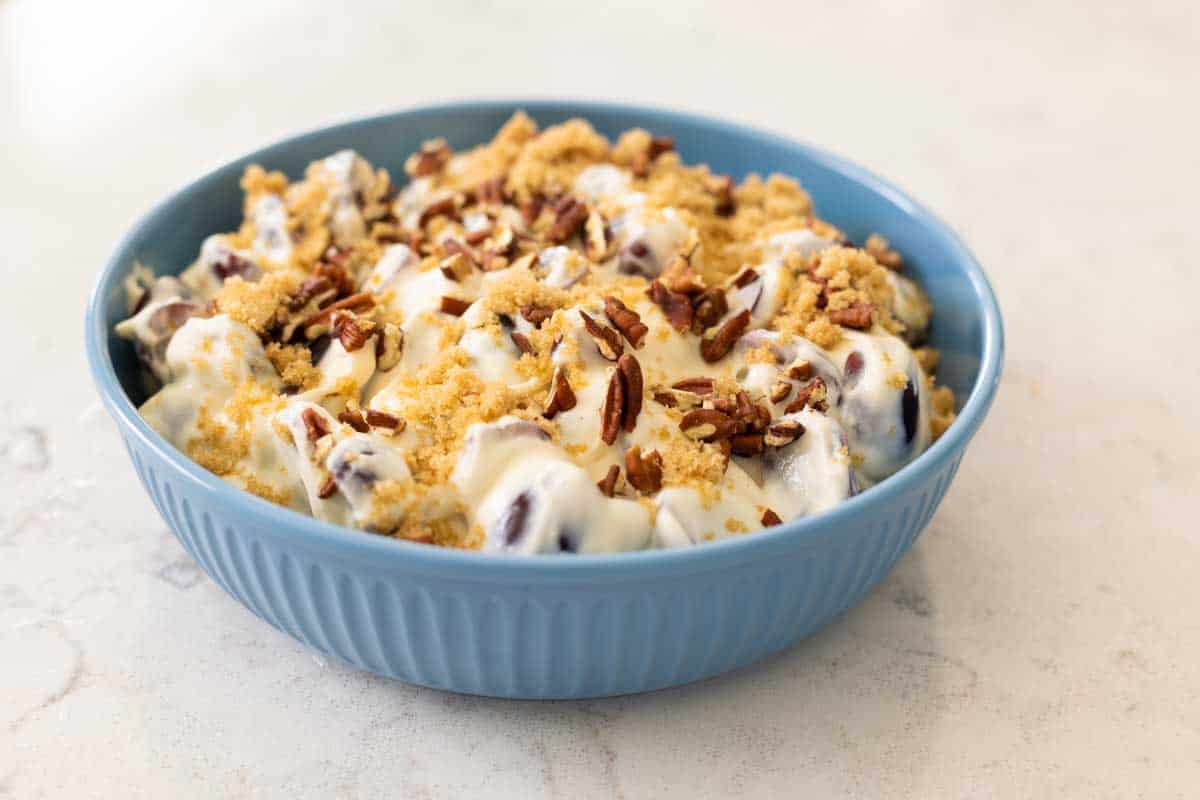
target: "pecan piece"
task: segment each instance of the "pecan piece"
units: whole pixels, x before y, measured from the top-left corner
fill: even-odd
[[[584,311],[580,310],[579,313],[583,320],[585,329],[595,342],[602,358],[611,361],[616,361],[624,351],[620,335],[613,329],[597,322]]]
[[[807,406],[817,411],[822,412],[826,411],[827,386],[820,376],[813,378],[798,389],[795,397],[785,409],[785,413],[792,413],[800,411]]]
[[[324,479],[318,488],[317,493],[318,498],[322,499],[326,499],[332,496],[337,490],[337,485],[332,474],[328,474]]]
[[[735,277],[732,284],[736,288],[743,288],[758,279],[759,275],[753,268],[746,268]]]
[[[789,381],[780,379],[774,382],[770,389],[769,397],[772,403],[779,403],[786,399],[790,394],[793,388],[793,384]]]
[[[303,309],[315,300],[320,304],[320,300],[331,299],[335,296],[337,291],[332,281],[328,277],[317,275],[312,275],[305,278],[301,283],[295,294],[290,298],[287,304],[289,311],[299,311]]]
[[[601,409],[601,438],[604,443],[609,445],[613,444],[622,426],[624,416],[625,396],[624,378],[619,370],[614,369],[611,375],[604,402]]]
[[[744,457],[751,457],[759,454],[763,451],[764,445],[764,436],[761,434],[747,433],[733,436],[730,440],[732,452],[733,454]]]
[[[322,416],[312,408],[305,408],[301,414],[301,419],[305,426],[308,440],[313,443],[326,435],[330,433],[329,425],[323,416]]]
[[[630,354],[624,354],[617,360],[617,369],[624,382],[624,388],[625,401],[622,418],[623,429],[627,432],[631,432],[635,429],[637,418],[643,406],[643,399],[644,385],[642,372],[639,364],[635,357]]]
[[[700,352],[705,361],[711,363],[718,361],[724,357],[747,329],[751,318],[751,313],[747,308],[727,320],[718,330],[714,336],[702,340],[700,346]]]
[[[783,447],[792,443],[805,433],[805,427],[796,419],[780,419],[768,427],[763,439],[765,445],[771,447]]]
[[[443,216],[454,217],[457,215],[458,207],[455,197],[449,196],[436,201],[427,206],[421,211],[418,222],[419,226],[424,227],[428,221],[437,216]]]
[[[515,330],[510,333],[510,337],[514,344],[522,354],[535,354],[535,349],[527,336],[520,332]]]
[[[663,390],[657,390],[653,392],[652,396],[655,401],[668,408],[676,408],[679,404],[678,400],[674,393]]]
[[[727,415],[717,410],[701,408],[688,412],[680,422],[680,428],[689,437],[700,441],[711,442],[728,438],[733,433],[735,428],[734,421]]]
[[[687,258],[677,255],[664,269],[660,276],[662,283],[671,291],[687,295],[700,294],[708,288],[703,279],[694,269]]]
[[[397,432],[403,431],[406,426],[406,420],[386,412],[380,410],[367,408],[364,413],[366,422],[373,427],[385,428]]]
[[[732,177],[727,175],[720,176],[711,176],[707,181],[709,190],[715,197],[715,213],[721,216],[731,216],[735,210],[735,200],[733,195],[734,183]]]
[[[812,375],[812,368],[810,362],[806,361],[800,361],[790,366],[787,371],[789,377],[796,380],[808,380]]]
[[[782,524],[782,520],[776,512],[769,508],[766,508],[763,513],[761,519],[761,524],[765,527],[771,527],[777,525]]]
[[[661,281],[655,280],[650,283],[647,293],[651,300],[658,305],[670,324],[680,333],[687,332],[691,328],[694,316],[694,311],[691,301],[688,295],[672,291],[665,286]]]
[[[844,309],[832,310],[827,313],[831,322],[847,327],[861,330],[870,328],[874,309],[873,305],[866,303],[856,303]]]
[[[306,338],[312,340],[325,333],[329,332],[329,328],[333,315],[338,311],[352,311],[356,313],[365,312],[374,306],[375,300],[371,294],[364,292],[348,296],[329,305],[306,318],[299,327],[303,331]]]
[[[588,259],[594,262],[601,262],[609,255],[610,245],[608,231],[604,219],[598,211],[592,211],[588,216],[584,226],[584,251]]]
[[[547,419],[553,419],[559,412],[570,410],[576,406],[577,399],[569,383],[567,372],[564,366],[560,365],[555,367],[551,380],[550,391],[542,415]]]
[[[887,239],[877,234],[871,234],[865,243],[864,249],[875,258],[878,263],[892,270],[900,270],[903,265],[902,258],[899,253],[892,249]]]
[[[597,486],[603,495],[610,498],[615,494],[620,475],[620,467],[614,464],[610,466],[605,475],[597,484]]]
[[[712,378],[700,377],[695,378],[690,378],[681,380],[672,385],[672,389],[694,393],[694,394],[705,395],[712,393],[714,386],[714,382]]]
[[[559,200],[554,206],[555,218],[546,235],[548,240],[555,243],[560,243],[568,239],[578,231],[584,223],[588,216],[587,206],[572,196],[568,195]]]
[[[520,312],[522,317],[536,328],[540,328],[543,323],[553,315],[553,309],[542,306],[534,305],[520,307]]]
[[[353,352],[362,348],[374,333],[376,327],[375,323],[349,312],[339,311],[333,315],[331,333],[342,345],[347,352]]]
[[[649,329],[641,321],[640,316],[615,297],[608,296],[604,298],[604,310],[607,317],[612,324],[634,348],[639,348]]]
[[[345,266],[348,254],[339,252],[332,255],[327,253],[326,258],[330,260],[319,262],[314,271],[314,276],[325,278],[330,281],[339,296],[345,296],[353,293],[357,287],[354,277],[350,275]]]
[[[455,316],[461,316],[470,307],[471,303],[462,299],[449,296],[442,296],[440,302],[440,310],[445,313]]]
[[[376,339],[376,350],[377,368],[381,371],[387,371],[396,366],[399,362],[402,351],[404,339],[403,329],[393,323],[384,323],[382,335]]]
[[[652,494],[657,492],[662,488],[663,468],[661,455],[656,449],[643,454],[640,447],[636,445],[625,452],[626,475],[630,485],[643,494]]]
[[[413,178],[423,177],[441,172],[453,154],[453,152],[444,139],[439,138],[426,141],[422,144],[420,149],[406,160],[404,167],[406,173]]]
[[[358,432],[363,433],[369,433],[370,427],[364,418],[360,410],[356,409],[347,408],[338,415],[338,420],[343,423],[348,425]]]
[[[694,306],[694,315],[692,323],[692,329],[694,333],[700,334],[720,321],[729,311],[727,299],[723,290],[714,288],[705,291],[696,298]]]

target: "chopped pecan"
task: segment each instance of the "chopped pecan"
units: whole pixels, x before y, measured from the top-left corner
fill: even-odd
[[[346,311],[338,311],[333,315],[332,320],[331,335],[338,339],[344,349],[348,352],[353,352],[362,348],[374,333],[376,326],[374,322]]]
[[[301,413],[301,419],[305,426],[308,440],[313,443],[331,432],[328,425],[324,417],[319,414],[316,410],[310,407],[304,409]]]
[[[471,264],[467,256],[462,252],[454,252],[440,262],[439,268],[445,278],[454,282],[460,282],[472,269]]]
[[[665,390],[656,390],[651,394],[654,400],[664,406],[670,408],[676,408],[679,404],[678,399],[673,392]]]
[[[482,267],[483,259],[479,252],[465,243],[454,238],[447,238],[442,241],[442,247],[448,258],[459,256],[463,257],[476,267]],[[460,270],[457,274],[463,274]]]
[[[747,433],[733,436],[730,440],[732,453],[739,456],[746,457],[754,456],[759,454],[763,451],[764,443],[764,434]]]
[[[727,438],[733,434],[735,428],[734,421],[727,415],[717,410],[701,408],[690,411],[684,416],[680,423],[681,429],[688,437],[702,441],[711,442]]]
[[[759,275],[753,268],[746,268],[739,273],[733,280],[732,285],[736,288],[743,288],[758,279]]]
[[[584,251],[588,259],[594,262],[599,262],[608,257],[610,250],[610,244],[608,232],[603,216],[598,211],[593,211],[588,215],[584,228]]]
[[[794,363],[788,368],[787,373],[790,378],[797,380],[806,380],[810,378],[812,374],[812,368],[810,362],[805,360]]]
[[[690,392],[696,394],[705,395],[712,393],[714,386],[714,381],[712,378],[700,377],[695,378],[689,378],[681,380],[672,385],[673,389]]]
[[[691,329],[694,316],[694,311],[691,301],[688,295],[672,291],[659,280],[655,280],[650,283],[647,293],[651,300],[658,305],[669,322],[678,332],[683,333]]]
[[[826,411],[827,386],[820,376],[813,378],[798,389],[795,397],[785,409],[785,413],[793,413],[801,410],[807,406],[817,411],[822,412]]]
[[[764,437],[764,445],[771,447],[784,447],[795,441],[805,433],[805,427],[796,419],[780,419],[769,426]]]
[[[427,206],[421,211],[418,222],[419,226],[424,227],[427,222],[437,216],[457,217],[458,205],[454,196],[448,196],[435,201]]]
[[[529,338],[523,333],[514,330],[510,333],[510,337],[516,347],[524,354],[534,354],[535,350]]]
[[[553,309],[547,307],[535,305],[528,305],[520,308],[520,312],[522,317],[536,328],[540,328],[543,323],[553,315]]]
[[[673,292],[688,295],[700,294],[708,288],[703,279],[694,269],[687,258],[678,255],[667,266],[660,275],[660,279],[665,286]]]
[[[333,315],[338,311],[351,311],[357,313],[361,313],[371,309],[375,303],[374,297],[369,293],[363,292],[354,294],[337,301],[314,313],[304,320],[299,327],[304,333],[305,338],[312,340],[325,333],[329,332]]]
[[[604,402],[601,409],[601,438],[604,443],[610,445],[614,442],[622,426],[624,415],[625,399],[624,378],[619,370],[614,369],[611,375]]]
[[[301,283],[295,294],[288,301],[288,308],[292,311],[300,311],[307,307],[311,302],[331,299],[335,296],[337,291],[333,283],[326,276],[312,275],[305,278]]]
[[[597,486],[603,495],[610,498],[615,495],[620,475],[620,467],[614,464],[610,466],[605,475],[597,484]]]
[[[473,192],[474,197],[477,203],[498,205],[503,203],[505,198],[505,179],[502,175],[483,182],[476,186]]]
[[[380,410],[367,408],[364,413],[365,419],[370,426],[388,429],[397,432],[403,431],[406,426],[405,420],[389,413]]]
[[[605,296],[604,301],[604,308],[606,316],[612,324],[634,348],[639,348],[649,329],[641,320],[639,315],[613,296]]]
[[[489,226],[471,231],[464,234],[464,240],[469,245],[478,245],[492,235],[494,229],[493,226]]]
[[[621,355],[617,362],[617,369],[623,379],[625,400],[622,418],[623,427],[626,432],[631,432],[635,429],[637,418],[643,406],[644,381],[640,365],[634,356],[628,353]]]
[[[787,398],[794,387],[790,381],[779,379],[773,383],[770,390],[769,397],[772,403],[776,403],[781,402]]]
[[[339,252],[337,256],[333,256],[333,260],[328,260],[318,263],[314,270],[314,276],[323,277],[330,281],[339,296],[345,296],[353,293],[357,287],[355,279],[348,271],[345,266],[347,257]]]
[[[317,493],[318,498],[323,499],[327,499],[337,492],[337,485],[332,474],[327,474],[318,488]]]
[[[653,137],[648,141],[646,149],[635,156],[630,165],[630,169],[636,177],[646,177],[649,173],[651,164],[661,155],[674,149],[674,139],[669,137]]]
[[[369,432],[370,427],[359,409],[347,408],[338,415],[338,420],[343,423],[348,425],[358,432],[363,433]]]
[[[769,508],[766,508],[763,513],[761,519],[761,524],[765,527],[770,527],[782,524],[782,520],[776,512]]]
[[[662,489],[663,465],[661,454],[656,449],[643,454],[640,447],[635,445],[625,452],[626,475],[630,485],[642,494],[653,494]]]
[[[538,220],[544,205],[544,199],[536,196],[520,206],[521,216],[527,225],[532,225]]]
[[[710,176],[707,181],[709,190],[715,197],[715,213],[721,216],[728,216],[733,214],[735,210],[735,202],[733,194],[734,184],[732,177],[727,175]]]
[[[585,204],[568,194],[559,200],[554,206],[555,218],[546,235],[548,240],[555,243],[560,243],[567,240],[581,228],[588,216],[588,210]]]
[[[705,291],[698,296],[694,303],[694,315],[692,323],[692,329],[694,333],[700,334],[720,321],[729,311],[727,299],[724,290],[713,288]]]
[[[470,307],[471,303],[462,299],[449,296],[442,296],[440,302],[440,310],[445,313],[455,316],[461,316]]]
[[[564,366],[560,365],[555,367],[551,381],[550,389],[542,415],[547,419],[553,419],[559,412],[569,410],[575,407],[577,399],[570,385],[567,372]]]
[[[605,325],[598,323],[584,311],[580,310],[579,313],[583,320],[585,329],[595,342],[602,357],[610,361],[616,361],[624,351],[620,335],[613,329]]]
[[[713,337],[702,339],[700,346],[700,352],[705,361],[711,363],[718,361],[726,355],[749,326],[751,313],[747,308],[725,321]]]
[[[453,154],[453,152],[444,139],[439,138],[426,141],[422,144],[420,149],[406,160],[404,167],[406,173],[413,178],[423,177],[441,172]]]
[[[379,370],[384,371],[390,370],[398,364],[402,351],[404,339],[403,329],[393,323],[384,323],[382,335],[376,339],[376,350],[377,366]]]
[[[873,305],[866,303],[856,303],[844,309],[832,310],[828,312],[830,322],[859,330],[870,328],[874,309]]]

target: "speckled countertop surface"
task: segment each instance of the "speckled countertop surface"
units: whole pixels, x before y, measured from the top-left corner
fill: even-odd
[[[1200,785],[1200,429],[1196,421],[1200,224],[1195,3],[908,3],[710,6],[606,4],[579,10],[460,1],[342,14],[326,3],[139,5],[0,0],[0,227],[5,297],[0,438],[0,797],[706,797],[1186,797]],[[331,119],[451,96],[516,94],[625,97],[732,116],[828,146],[899,182],[956,226],[989,270],[1004,309],[1010,350],[1002,390],[947,499],[916,547],[863,603],[817,636],[760,666],[684,689],[600,702],[517,703],[456,696],[375,679],[325,662],[252,617],[195,568],[151,508],[88,381],[80,345],[84,293],[114,240],[153,200],[202,169],[260,143]]]

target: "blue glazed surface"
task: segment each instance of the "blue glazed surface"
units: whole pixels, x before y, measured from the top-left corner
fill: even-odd
[[[526,698],[591,697],[651,690],[693,681],[754,662],[795,642],[845,611],[882,578],[930,520],[995,395],[1003,359],[1003,332],[996,300],[979,265],[955,235],[923,207],[889,184],[841,158],[769,133],[695,115],[630,106],[570,101],[485,101],[413,109],[325,128],[255,151],[200,178],[156,206],[122,240],[98,279],[89,302],[85,332],[89,365],[103,402],[117,424],[137,473],[161,515],[190,554],[223,589],[261,618],[318,651],[378,674],[458,692]],[[192,261],[206,234],[236,228],[240,221],[238,178],[246,164],[257,163],[298,176],[308,162],[347,146],[396,175],[422,140],[442,135],[458,149],[486,141],[516,108],[525,108],[542,126],[583,115],[609,138],[634,125],[674,137],[683,158],[741,178],[746,172],[780,172],[797,177],[813,197],[819,214],[859,241],[876,231],[890,240],[930,295],[936,308],[930,342],[944,352],[938,379],[954,388],[962,404],[957,422],[928,451],[893,477],[827,512],[758,533],[692,548],[611,555],[502,557],[423,546],[338,528],[243,494],[190,461],[146,426],[134,407],[143,399],[132,349],[111,332],[123,312],[122,280],[137,260],[161,273],[176,273]]]

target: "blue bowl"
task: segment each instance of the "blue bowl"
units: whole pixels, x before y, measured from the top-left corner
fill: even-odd
[[[566,101],[461,102],[393,113],[317,130],[256,151],[207,174],[158,204],[119,244],[92,291],[85,324],[89,365],[104,403],[117,424],[139,478],[174,534],[213,580],[256,615],[317,651],[377,674],[457,692],[518,698],[584,698],[646,691],[688,683],[755,662],[796,642],[844,612],[882,579],[930,520],[993,399],[1000,375],[1004,339],[996,300],[975,258],[942,222],[893,186],[841,158],[769,133],[691,114],[622,105]],[[939,376],[963,401],[958,421],[928,451],[888,480],[827,512],[763,532],[689,548],[587,556],[497,556],[424,546],[339,528],[273,505],[231,487],[192,462],[148,427],[135,410],[143,397],[133,350],[111,332],[124,310],[120,284],[136,260],[162,272],[177,272],[193,259],[204,236],[240,223],[239,176],[254,161],[298,176],[308,162],[341,148],[350,148],[399,175],[405,157],[425,139],[443,135],[457,149],[484,142],[519,107],[544,126],[582,115],[610,138],[635,125],[674,138],[684,159],[735,175],[776,171],[797,177],[812,195],[820,213],[857,241],[879,231],[901,252],[936,304],[932,341],[944,354]]]

